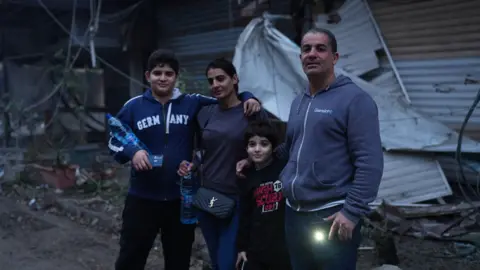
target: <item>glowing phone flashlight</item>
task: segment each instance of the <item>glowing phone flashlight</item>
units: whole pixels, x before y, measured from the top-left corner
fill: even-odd
[[[313,234],[313,240],[314,238],[315,242],[320,243],[325,241],[326,237],[325,233],[323,231],[319,230],[315,230]]]

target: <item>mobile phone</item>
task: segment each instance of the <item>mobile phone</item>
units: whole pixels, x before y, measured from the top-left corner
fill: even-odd
[[[320,243],[318,244],[324,243],[328,240],[328,236],[332,223],[331,221],[323,220],[319,220],[321,221],[313,222],[310,227],[312,232],[312,239],[314,243]]]

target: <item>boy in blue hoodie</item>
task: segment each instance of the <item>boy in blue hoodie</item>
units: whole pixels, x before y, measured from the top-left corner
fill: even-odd
[[[123,220],[120,239],[120,252],[115,266],[116,270],[136,270],[144,269],[148,255],[158,232],[160,230],[166,270],[189,270],[191,249],[194,239],[195,225],[185,225],[180,222],[180,194],[177,171],[181,161],[191,159],[193,151],[196,115],[202,106],[218,103],[216,99],[196,94],[182,94],[174,87],[178,77],[179,63],[172,51],[158,50],[150,55],[145,76],[151,87],[144,94],[128,100],[117,116],[124,125],[128,125],[139,139],[144,143],[153,156],[164,158],[162,164],[152,164],[147,151],[128,145],[123,145],[111,135],[108,145],[115,160],[122,164],[131,161],[132,165],[130,185],[122,216]],[[245,92],[240,95],[246,114],[251,114],[260,110],[260,106],[251,93]]]

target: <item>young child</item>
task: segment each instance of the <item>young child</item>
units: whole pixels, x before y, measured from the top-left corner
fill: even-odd
[[[254,165],[245,172],[246,179],[240,179],[238,183],[241,193],[240,206],[241,210],[240,225],[237,235],[237,246],[238,250],[237,269],[250,270],[287,270],[291,269],[288,253],[285,242],[284,221],[285,200],[282,193],[282,184],[279,180],[279,176],[286,162],[276,158],[272,151],[279,144],[277,132],[269,122],[264,121],[250,122],[244,136],[247,152]]]

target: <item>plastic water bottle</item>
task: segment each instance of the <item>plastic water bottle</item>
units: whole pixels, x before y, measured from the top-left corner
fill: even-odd
[[[123,144],[126,145],[133,145],[138,147],[146,151],[150,154],[151,154],[147,147],[139,140],[128,126],[123,125],[121,121],[115,117],[110,114],[106,114],[108,124],[112,135],[113,136]]]
[[[180,182],[181,202],[181,211],[180,215],[181,223],[186,224],[193,224],[197,223],[197,217],[193,206],[194,184],[193,178],[191,172],[186,175],[182,177]]]

